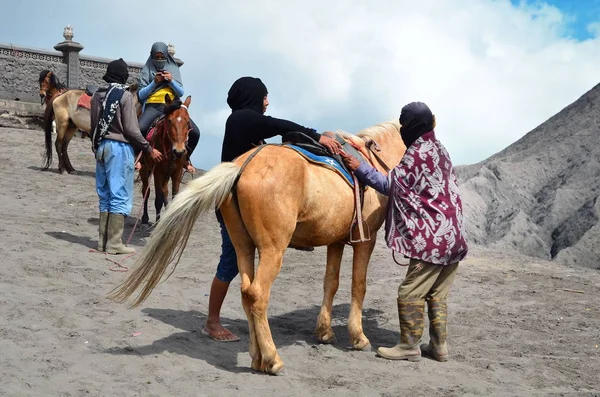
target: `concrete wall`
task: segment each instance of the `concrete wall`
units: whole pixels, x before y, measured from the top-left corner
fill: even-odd
[[[66,27],[63,35],[65,39],[54,47],[56,51],[36,49],[0,43],[0,68],[3,72],[0,76],[0,100],[20,101],[34,103],[40,103],[39,90],[39,73],[46,69],[52,70],[68,88],[84,88],[88,85],[101,85],[105,84],[102,78],[111,59],[97,57],[80,54],[84,46],[72,40],[73,36],[71,27]],[[144,64],[125,60],[129,66],[130,75],[128,83],[134,83]],[[175,59],[179,65],[183,64],[182,60]],[[174,49],[171,45],[169,52],[174,54]]]
[[[66,81],[67,73],[67,66],[63,61],[63,54],[59,52],[39,50],[28,48],[8,45],[0,43],[0,68],[3,72],[0,76],[0,99],[17,100],[28,102],[40,102],[38,81],[40,72],[45,69],[49,69],[54,71],[61,81]]]
[[[79,81],[80,87],[84,88],[87,85],[99,85],[106,84],[102,79],[106,71],[108,63],[112,61],[112,59],[101,58],[97,57],[85,56],[81,55],[79,63],[80,68],[79,71]],[[137,81],[137,77],[143,66],[143,64],[130,62],[125,60],[129,67],[129,76],[128,83],[132,83]]]

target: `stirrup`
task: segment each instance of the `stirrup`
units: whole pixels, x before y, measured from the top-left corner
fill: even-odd
[[[359,223],[357,218],[354,218],[350,228],[349,242],[350,244],[366,242],[371,240],[370,229],[367,222],[363,218]],[[353,233],[356,227],[358,227],[359,235],[358,239],[353,239]],[[367,236],[365,235],[363,227],[363,223],[366,227]]]

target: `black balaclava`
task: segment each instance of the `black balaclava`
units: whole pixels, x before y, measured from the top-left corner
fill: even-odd
[[[268,93],[267,88],[259,78],[249,77],[242,77],[235,81],[228,93],[227,102],[232,110],[251,109],[263,114],[263,102],[264,98]]]
[[[419,102],[412,102],[402,108],[399,120],[401,125],[400,132],[402,138],[407,148],[420,137],[434,129],[434,117],[430,109],[425,103]]]
[[[125,84],[129,76],[128,67],[125,61],[121,58],[113,61],[108,64],[106,73],[102,78],[108,83],[114,83]]]

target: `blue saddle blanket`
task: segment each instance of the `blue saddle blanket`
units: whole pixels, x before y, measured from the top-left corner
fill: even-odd
[[[310,161],[334,170],[338,172],[342,176],[343,176],[350,185],[350,186],[354,187],[354,181],[352,176],[332,157],[326,156],[317,155],[305,149],[295,145],[290,144],[288,145],[284,145],[298,152],[305,157]]]

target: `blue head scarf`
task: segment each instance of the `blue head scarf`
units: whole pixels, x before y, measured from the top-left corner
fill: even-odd
[[[168,46],[162,42],[155,42],[152,46],[149,56],[143,68],[138,77],[138,89],[142,89],[151,83],[158,70],[164,70],[170,72],[173,78],[173,80],[183,86],[179,67],[175,60],[168,52]],[[165,57],[165,60],[157,60],[152,58],[158,52],[162,53]],[[157,86],[156,91],[168,84],[166,82]]]

